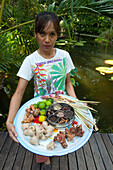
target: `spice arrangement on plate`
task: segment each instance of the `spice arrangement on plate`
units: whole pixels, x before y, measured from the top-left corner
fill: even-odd
[[[62,96],[50,94],[51,95],[46,96],[46,95],[41,97],[41,101],[40,99],[37,104],[36,100],[30,103],[30,107],[25,108],[26,113],[25,114],[23,120],[21,118],[21,126],[23,133],[21,133],[25,136],[30,136],[29,137],[25,137],[25,142],[29,140],[30,144],[32,144],[32,149],[34,149],[38,144],[38,148],[40,151],[40,146],[44,146],[44,149],[46,146],[46,149],[51,150],[55,148],[55,146],[57,151],[59,147],[59,144],[57,148],[57,144],[60,143],[63,148],[67,148],[68,151],[68,144],[70,147],[71,143],[71,141],[75,142],[74,138],[78,136],[80,137],[84,136],[85,139],[87,133],[83,133],[87,130],[89,130],[93,128],[89,125],[86,130],[84,126],[82,129],[82,125],[80,120],[79,124],[75,119],[76,117],[76,120],[79,120],[78,118],[80,114],[86,118],[87,122],[89,119],[91,124],[93,120],[94,119],[87,118],[90,117],[90,111],[88,114],[88,109],[91,107],[86,106],[82,103],[79,101],[75,101],[71,99],[66,96]],[[39,153],[38,150],[33,150],[34,153]],[[78,111],[80,110],[84,111],[85,116],[84,114]],[[90,131],[88,131],[88,134],[90,134]],[[48,151],[47,154],[45,155],[48,155]],[[86,115],[87,113],[88,117]],[[87,124],[82,124],[85,125]],[[56,131],[57,128],[57,133]]]

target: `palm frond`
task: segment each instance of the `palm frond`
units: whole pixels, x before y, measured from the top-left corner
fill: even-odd
[[[50,3],[47,9],[48,12],[54,12],[55,4],[55,3],[54,1],[51,5]]]
[[[58,14],[62,12],[62,10],[66,8],[68,4],[70,4],[69,0],[65,0],[61,1],[61,2],[57,8],[55,12]]]
[[[72,40],[70,31],[69,26],[67,22],[64,18],[62,18],[64,22],[66,28],[68,32],[69,38],[71,40]]]

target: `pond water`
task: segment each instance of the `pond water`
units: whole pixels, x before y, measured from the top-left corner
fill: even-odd
[[[82,47],[76,47],[71,51],[71,55],[74,63],[78,70],[78,75],[82,78],[75,80],[79,82],[79,87],[78,85],[75,89],[78,97],[80,99],[88,100],[99,101],[100,103],[96,105],[90,105],[99,112],[94,112],[92,113],[94,117],[97,121],[97,125],[99,129],[99,132],[102,132],[113,133],[113,81],[109,80],[112,75],[113,77],[113,74],[107,75],[103,75],[96,71],[95,68],[98,67],[103,66],[107,66],[104,62],[104,60],[109,59],[113,59],[113,47],[108,47],[106,55],[105,52],[105,46],[94,44],[89,43],[91,44],[86,43],[88,44]]]

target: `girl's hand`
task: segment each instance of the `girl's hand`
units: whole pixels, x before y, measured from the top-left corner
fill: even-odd
[[[7,129],[9,133],[9,136],[17,143],[19,143],[16,137],[17,137],[17,132],[15,130],[15,125],[14,127],[13,123],[9,122],[6,122]]]

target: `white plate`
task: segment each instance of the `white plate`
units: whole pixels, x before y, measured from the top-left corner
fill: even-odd
[[[40,145],[34,145],[30,144],[29,139],[30,141],[30,137],[28,136],[23,135],[23,131],[21,127],[22,127],[22,123],[21,123],[24,117],[25,112],[26,113],[25,109],[29,107],[30,107],[30,105],[38,102],[39,101],[44,100],[40,98],[42,97],[35,97],[24,104],[18,111],[14,120],[15,129],[16,129],[18,135],[17,138],[21,145],[27,149],[28,150],[36,154],[47,156],[56,156],[54,155],[60,156],[73,152],[77,150],[83,146],[89,139],[91,135],[93,130],[92,129],[88,130],[84,124],[77,118],[75,116],[75,120],[79,123],[77,124],[82,124],[82,127],[85,132],[84,131],[83,137],[74,137],[73,141],[69,142],[68,143],[66,139],[66,141],[68,145],[68,147],[64,149],[65,148],[62,148],[61,144],[57,142],[57,146],[52,150],[47,150],[46,147],[47,145],[53,138],[58,132],[54,132],[51,138],[49,138],[45,141],[39,140]],[[93,122],[93,118],[91,113],[89,109],[88,112],[90,114],[86,114],[86,116],[88,116]],[[73,99],[75,98],[65,95],[63,96],[70,98],[68,99]],[[62,128],[60,128],[58,129],[63,131],[66,129]],[[85,114],[84,112],[83,114]],[[93,126],[92,124],[91,126]]]

